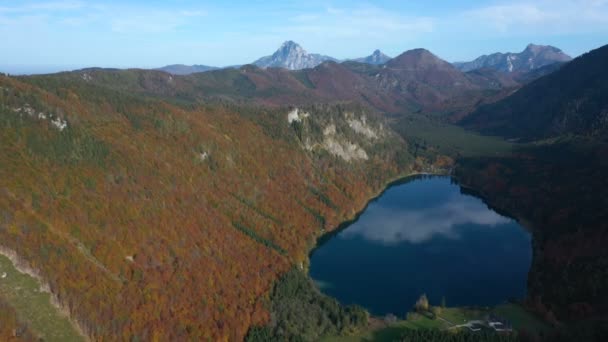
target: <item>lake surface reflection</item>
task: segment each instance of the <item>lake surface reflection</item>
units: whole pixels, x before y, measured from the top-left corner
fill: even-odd
[[[432,304],[439,304],[443,296],[449,306],[475,305],[488,306],[499,304],[512,297],[523,298],[525,294],[527,274],[531,263],[531,237],[515,220],[500,215],[489,208],[479,198],[462,193],[460,187],[448,177],[420,177],[390,188],[380,197],[371,203],[358,220],[321,245],[312,255],[310,273],[323,292],[338,299],[345,304],[360,304],[376,315],[393,313],[402,315],[409,311],[422,292],[427,294]]]

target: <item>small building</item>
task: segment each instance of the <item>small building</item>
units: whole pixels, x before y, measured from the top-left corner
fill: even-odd
[[[511,323],[507,320],[503,318],[493,314],[489,314],[487,320],[487,325],[491,328],[497,332],[509,332],[513,331]]]
[[[478,332],[482,330],[483,326],[482,324],[478,323],[474,323],[467,325],[467,327],[470,331],[474,332]]]

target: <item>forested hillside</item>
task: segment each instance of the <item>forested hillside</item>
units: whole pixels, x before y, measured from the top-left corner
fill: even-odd
[[[585,336],[583,332],[597,329],[593,324],[605,324],[605,316],[608,311],[608,297],[604,291],[608,286],[608,254],[605,247],[608,242],[608,219],[606,210],[608,185],[606,180],[608,148],[605,143],[598,143],[592,140],[578,138],[522,148],[511,156],[487,158],[469,158],[460,160],[455,174],[463,184],[476,190],[493,206],[515,216],[528,226],[534,236],[533,247],[534,257],[528,280],[528,306],[551,322],[564,328],[569,328],[572,322],[585,323],[571,327],[569,336]]]
[[[178,76],[159,71],[92,69],[49,75],[18,77],[0,76],[0,253],[17,256],[20,267],[33,270],[77,327],[92,339],[153,340],[240,340],[244,338],[290,338],[298,335],[313,341],[324,335],[348,332],[365,324],[367,312],[359,307],[345,307],[319,293],[302,273],[318,237],[352,217],[392,179],[416,172],[448,173],[457,161],[456,178],[480,193],[493,205],[531,225],[534,236],[534,262],[529,279],[529,305],[551,322],[600,317],[607,312],[604,266],[605,217],[604,144],[604,46],[517,90],[535,75],[519,79],[485,69],[464,74],[424,49],[405,52],[382,67],[352,62],[341,64],[326,62],[314,68],[295,71],[251,66]],[[580,136],[561,145],[551,141],[518,147],[511,155],[513,144],[497,138],[484,137],[448,123],[459,119],[468,128],[512,138],[531,140],[564,135]],[[1,337],[22,328],[24,339],[37,335],[10,310],[0,320],[9,331],[0,330]]]
[[[60,304],[89,336],[99,340],[112,335],[121,339],[207,339],[211,340],[242,339],[251,325],[263,325],[271,318],[264,299],[280,274],[307,261],[307,252],[318,236],[352,215],[391,179],[414,171],[412,166],[427,167],[436,160],[414,162],[403,140],[388,128],[381,117],[363,107],[352,105],[320,105],[301,108],[182,104],[163,101],[114,88],[51,76],[35,78],[0,77],[0,246],[17,253],[23,263],[39,271]]]
[[[528,84],[509,97],[501,101],[481,107],[462,121],[463,126],[490,134],[530,141],[567,134],[582,135],[601,138],[607,134],[608,109],[608,46],[604,46],[580,56],[552,73]]]
[[[463,183],[481,193],[493,205],[519,218],[529,226],[534,236],[534,257],[528,280],[528,305],[551,322],[567,322],[565,336],[585,338],[581,331],[598,331],[608,311],[608,298],[604,290],[608,285],[606,242],[608,227],[606,223],[606,196],[608,185],[605,180],[606,168],[606,116],[608,112],[608,82],[608,47],[604,46],[588,53],[561,67],[553,73],[537,79],[503,100],[480,108],[460,122],[466,127],[490,134],[533,143],[519,149],[511,156],[488,158],[469,158],[459,160],[456,175]]]

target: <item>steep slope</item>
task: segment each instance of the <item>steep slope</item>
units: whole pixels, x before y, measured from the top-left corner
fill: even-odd
[[[493,206],[513,214],[530,227],[534,237],[533,249],[534,256],[528,280],[528,305],[551,322],[561,321],[568,335],[576,336],[582,331],[599,332],[596,322],[605,327],[608,310],[608,296],[602,289],[608,287],[608,278],[605,271],[608,260],[608,253],[605,246],[608,241],[608,219],[606,210],[608,186],[605,175],[608,171],[606,135],[608,131],[608,45],[585,54],[562,66],[552,73],[528,84],[504,100],[480,108],[461,121],[464,126],[484,133],[531,142],[521,147],[511,156],[461,159],[455,173],[461,182],[481,193]],[[583,328],[569,325],[577,321],[589,325]],[[604,336],[581,338],[585,340],[605,340]]]
[[[297,70],[315,67],[325,61],[338,61],[332,57],[315,54],[311,54],[306,51],[298,44],[292,41],[287,41],[282,44],[278,50],[270,56],[263,57],[252,63],[263,68],[269,68],[273,67],[280,68],[284,68],[292,70]]]
[[[504,74],[509,75],[516,81],[522,84],[526,84],[531,82],[539,78],[550,74],[558,70],[569,62],[557,62],[550,64],[531,70],[527,72],[523,72]]]
[[[341,64],[330,62],[326,62],[313,69],[306,70],[307,77],[314,86],[315,94],[320,97],[340,101],[352,101],[364,104],[383,111],[388,112],[398,111],[400,109],[394,104],[398,101],[391,95],[378,90],[372,79],[364,75],[359,74],[352,71]]]
[[[473,61],[469,62],[458,62],[453,64],[461,71],[466,72],[483,68],[490,68],[508,73],[514,73],[526,72],[546,66],[555,63],[562,63],[570,61],[572,58],[564,53],[559,49],[552,46],[547,46],[530,44],[520,53],[496,53],[489,55],[484,55],[479,57]]]
[[[436,86],[442,88],[465,86],[469,83],[465,76],[449,63],[441,59],[426,49],[415,49],[407,51],[391,60],[386,64],[386,68],[397,74],[401,75],[404,82],[409,82],[414,81],[426,83],[431,86]]]
[[[592,336],[598,331],[592,326],[596,319],[605,326],[608,312],[608,294],[602,290],[608,287],[608,276],[605,269],[608,264],[608,213],[605,209],[608,204],[608,181],[606,177],[608,170],[608,143],[584,138],[559,139],[556,143],[533,144],[520,148],[512,156],[460,159],[454,174],[462,184],[477,191],[493,206],[518,218],[533,234],[533,260],[528,277],[527,305],[549,322],[562,322],[558,326],[573,330],[574,336],[581,335],[580,331],[588,332]],[[546,336],[546,341],[604,341],[606,336],[557,339]],[[580,320],[588,326],[568,328],[569,324]]]
[[[172,64],[174,65],[169,65],[156,69],[162,71],[175,75],[185,75],[202,72],[205,72],[219,69],[215,67],[203,65],[192,65],[176,64]]]
[[[488,134],[527,140],[541,139],[566,134],[601,136],[608,131],[608,64],[608,46],[604,46],[579,57],[553,73],[536,80],[502,101],[480,108],[461,122],[466,127],[478,130]]]
[[[411,171],[412,159],[403,143],[374,112],[355,106],[313,106],[305,108],[266,108],[172,102],[142,94],[161,89],[155,82],[148,83],[152,74],[163,84],[169,84],[168,74],[159,72],[90,70],[76,73],[18,78],[0,77],[0,246],[14,251],[25,265],[37,271],[74,322],[93,339],[156,340],[241,340],[250,326],[264,324],[270,319],[263,300],[276,279],[294,265],[301,265],[316,238],[359,210],[390,178]],[[174,79],[177,97],[188,82]],[[111,78],[125,87],[109,87]],[[131,91],[129,87],[139,87],[141,93]]]
[[[437,112],[451,112],[463,110],[467,111],[470,106],[478,101],[484,89],[484,85],[476,83],[449,63],[439,58],[427,50],[423,49],[409,50],[386,63],[374,76],[376,85],[380,91],[385,92],[399,99],[399,103],[408,111]]]
[[[475,88],[475,86],[466,76],[455,68],[449,63],[439,58],[427,50],[423,49],[414,49],[406,52],[388,62],[383,70],[380,74],[380,83],[390,89],[402,92],[408,92],[415,98],[423,102],[440,101],[463,90]],[[391,78],[398,82],[395,84],[389,81]],[[382,76],[387,76],[390,78],[384,80]]]
[[[27,325],[17,320],[15,310],[0,298],[0,340],[5,341],[25,342],[38,340],[27,326]]]
[[[480,68],[482,69],[477,69],[467,72],[466,75],[475,83],[481,85],[485,88],[492,89],[516,88],[521,84],[514,79],[513,75],[504,73],[494,69],[488,68]],[[529,77],[533,77],[532,75]]]
[[[379,50],[375,50],[370,56],[359,58],[353,59],[352,61],[360,63],[364,63],[374,65],[380,65],[384,64],[390,60],[391,58],[383,53]]]

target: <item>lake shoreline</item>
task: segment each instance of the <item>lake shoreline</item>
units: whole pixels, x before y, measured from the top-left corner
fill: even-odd
[[[451,176],[458,181],[459,186],[466,191],[465,193],[469,194],[481,199],[490,209],[501,215],[512,219],[516,221],[531,234],[534,234],[535,230],[531,222],[518,215],[514,213],[510,213],[496,205],[492,201],[490,196],[475,188],[471,186],[461,182],[456,176]]]
[[[365,204],[351,219],[344,221],[334,229],[322,235],[318,238],[314,248],[310,249],[306,272],[306,273],[310,280],[314,282],[314,279],[320,279],[327,280],[332,278],[329,274],[343,273],[342,268],[333,262],[337,258],[343,262],[348,262],[348,260],[359,260],[359,256],[366,253],[366,246],[358,246],[350,252],[340,249],[340,255],[335,255],[323,253],[318,256],[314,255],[316,251],[327,244],[331,240],[346,229],[356,224],[361,218],[364,212],[366,212],[372,204],[378,202],[382,203],[381,197],[387,193],[391,189],[395,187],[404,186],[404,188],[408,188],[407,184],[411,182],[417,182],[435,184],[444,184],[452,189],[451,191],[453,197],[457,194],[458,198],[463,198],[467,197],[476,199],[478,204],[476,204],[476,210],[483,210],[496,211],[494,215],[502,216],[502,224],[519,225],[520,220],[507,213],[497,211],[490,204],[487,198],[460,183],[459,179],[450,173],[413,173],[402,177],[398,177],[386,183],[387,185],[380,190],[376,192],[374,196],[369,199]],[[522,251],[515,254],[506,254],[502,252],[496,255],[502,260],[521,260],[520,265],[523,265],[517,269],[524,269],[521,267],[529,267],[530,264],[525,260],[527,257],[528,253],[532,248],[529,243],[530,235],[528,229],[522,226],[519,226],[519,233],[515,233],[517,236],[524,235],[528,236],[528,242],[521,240],[517,240]],[[496,305],[509,298],[517,298],[520,300],[525,301],[526,295],[524,290],[517,290],[516,288],[515,292],[505,292],[505,296],[501,299],[495,302],[491,301],[495,299],[490,298],[490,302],[462,301],[463,300],[457,301],[453,304],[459,305],[472,306]],[[432,187],[425,190],[415,190],[423,192],[410,193],[409,196],[411,203],[417,203],[424,200],[428,195],[437,191],[442,192],[441,188]],[[343,303],[366,303],[369,305],[361,304],[368,310],[373,309],[375,304],[368,306],[373,302],[365,301],[361,302],[349,300]],[[335,294],[332,295],[333,292],[325,292],[318,283],[314,286],[320,291],[331,297],[336,298]],[[331,272],[323,276],[320,275],[319,270],[326,269],[325,274],[330,268],[335,268],[335,272]],[[382,317],[384,311],[377,312],[376,308],[373,315],[375,317]],[[393,198],[394,205],[399,206],[400,201],[404,201],[402,199],[395,202],[394,192],[389,198]],[[372,253],[370,260],[374,260],[373,253],[383,253],[375,251],[374,246],[369,253]],[[488,272],[488,277],[493,277],[494,271],[490,268]],[[358,270],[352,269],[349,274],[356,274]],[[412,266],[410,261],[404,261],[406,265],[410,265],[410,270]],[[475,249],[481,251],[487,249],[482,247],[482,249]],[[438,195],[430,195],[432,199]],[[514,255],[516,259],[509,256],[510,255]],[[431,219],[428,224],[433,224]],[[393,267],[398,267],[393,262]],[[470,203],[471,199],[467,200],[467,203]],[[408,260],[415,260],[410,257]],[[446,217],[443,215],[438,215],[441,217]],[[525,247],[526,252],[522,252]],[[484,263],[482,267],[487,267]],[[324,265],[334,265],[332,266],[322,266]],[[353,280],[357,277],[353,275]],[[367,222],[367,218],[363,221]],[[375,227],[372,231],[376,231]],[[493,242],[497,244],[501,242]],[[331,244],[331,246],[335,246],[335,244]],[[351,255],[347,253],[355,253]],[[350,265],[347,269],[351,269]],[[479,297],[486,295],[485,293]],[[341,298],[339,294],[337,298]],[[390,308],[387,312],[391,312]],[[335,250],[335,247],[329,247],[332,248]],[[316,267],[314,262],[317,262]],[[381,225],[383,223],[376,223]],[[407,201],[402,203],[408,203]],[[437,301],[439,299],[433,299]],[[324,261],[320,260],[327,259]],[[508,291],[513,291],[509,289]]]
[[[308,264],[310,264],[310,258],[315,251],[327,241],[341,232],[357,221],[370,205],[384,195],[390,188],[407,183],[418,178],[427,177],[454,177],[450,174],[438,173],[417,173],[419,172],[398,176],[393,178],[384,186],[366,201],[362,208],[358,210],[348,219],[342,222],[334,228],[319,235],[316,239],[314,246],[308,251]]]

